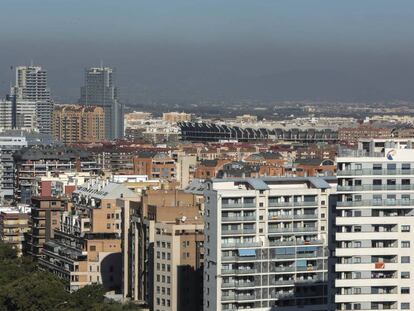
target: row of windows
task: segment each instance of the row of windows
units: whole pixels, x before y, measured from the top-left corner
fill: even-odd
[[[166,271],[170,272],[171,271],[171,267],[170,264],[163,264],[157,263],[157,271]]]
[[[160,282],[170,284],[171,282],[171,277],[169,276],[161,275],[157,274],[156,277],[157,282]]]
[[[157,286],[157,294],[161,294],[162,293],[163,295],[168,294],[166,295],[171,295],[171,292],[170,288],[166,287],[163,287]]]
[[[344,303],[345,310],[362,310],[362,307],[360,303],[346,303],[345,305]],[[389,307],[383,308],[385,307],[379,304],[381,303],[371,303],[371,308],[374,309],[392,309]],[[406,302],[408,303],[401,303],[401,310],[409,310],[410,308],[410,303]]]
[[[168,299],[163,299],[157,298],[156,300],[156,304],[159,306],[166,306],[170,307],[171,303],[172,302]]]
[[[164,259],[171,260],[171,254],[168,252],[163,252],[157,251],[157,259]]]
[[[170,242],[166,242],[162,241],[161,243],[161,241],[157,241],[156,243],[158,248],[162,248],[160,247],[169,249],[171,248],[171,244]]]

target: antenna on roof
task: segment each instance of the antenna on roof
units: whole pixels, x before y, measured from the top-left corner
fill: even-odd
[[[101,58],[100,62],[100,66],[102,70],[103,68],[103,60]]]

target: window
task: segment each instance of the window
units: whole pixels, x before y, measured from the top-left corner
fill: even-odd
[[[401,303],[401,309],[404,310],[409,310],[410,308],[410,303]]]
[[[109,214],[107,214],[107,219],[110,219],[111,215]]]
[[[401,182],[402,185],[410,185],[410,179],[402,179]]]
[[[410,279],[410,272],[401,272],[401,279]]]
[[[410,288],[408,287],[401,287],[401,294],[410,294]]]
[[[410,263],[410,257],[408,256],[401,256],[401,263]]]
[[[373,185],[382,185],[382,180],[380,179],[374,179],[373,181]]]
[[[361,232],[361,226],[354,226],[354,232]]]
[[[373,164],[373,170],[382,170],[382,164]]]
[[[362,185],[362,181],[360,180],[355,180],[354,183],[355,186],[361,186]]]
[[[401,228],[401,232],[410,232],[410,225],[402,225]]]
[[[111,208],[111,203],[107,203],[107,208]]]
[[[361,294],[361,288],[353,288],[353,294]]]
[[[401,247],[404,248],[410,248],[410,241],[402,241],[401,243]]]
[[[96,251],[96,246],[95,245],[91,245],[89,249],[91,250],[89,251]]]
[[[354,243],[354,248],[361,248],[361,242],[357,241],[355,242]]]
[[[396,170],[396,164],[394,163],[390,163],[388,164],[387,165],[387,169],[390,170]]]
[[[360,263],[361,263],[361,258],[359,257],[354,257],[353,260],[353,262],[357,264]]]
[[[109,222],[107,225],[107,229],[110,229],[111,228],[111,224]]]

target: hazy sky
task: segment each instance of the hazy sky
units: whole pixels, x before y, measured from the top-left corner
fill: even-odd
[[[31,60],[47,69],[53,94],[57,101],[76,101],[79,97],[79,89],[83,81],[83,68],[103,63],[117,68],[118,82],[122,98],[129,103],[156,100],[169,101],[196,101],[212,99],[257,99],[273,100],[292,99],[371,100],[414,99],[414,0],[216,0],[128,0],[116,1],[92,0],[0,0],[0,95],[5,94],[13,77],[9,66],[29,64]]]

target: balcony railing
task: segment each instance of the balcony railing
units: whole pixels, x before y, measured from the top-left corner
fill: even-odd
[[[269,233],[282,233],[301,232],[315,232],[317,231],[317,227],[305,227],[287,228],[279,228],[269,227],[268,230]]]
[[[337,202],[337,206],[340,207],[345,207],[364,206],[409,206],[414,205],[414,200],[396,199],[394,200],[386,199],[384,200],[371,200],[351,201]]]
[[[338,170],[337,172],[337,176],[348,176],[377,175],[410,175],[414,174],[414,169],[350,169],[348,170]]]
[[[338,185],[337,190],[338,191],[344,191],[348,192],[358,191],[356,192],[363,191],[385,191],[406,190],[414,190],[414,184],[410,185],[369,185],[349,186],[342,186]]]
[[[314,201],[308,202],[309,201],[294,202],[279,202],[269,201],[268,207],[291,207],[312,206],[316,206],[318,205],[318,201]]]
[[[222,216],[222,220],[223,222],[232,221],[241,221],[239,222],[246,221],[254,221],[256,220],[256,216]]]

